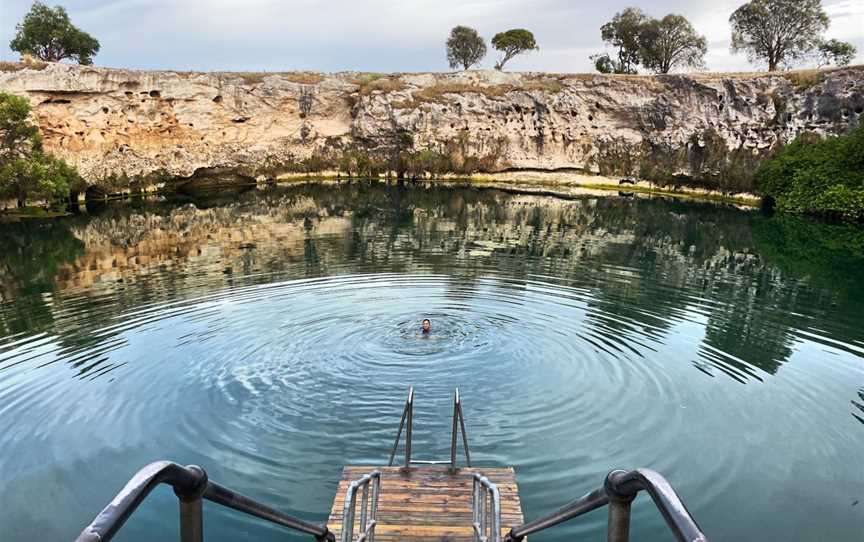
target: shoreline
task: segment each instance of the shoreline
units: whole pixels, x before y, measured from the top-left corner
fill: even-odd
[[[621,185],[615,178],[574,172],[504,172],[497,174],[449,175],[411,179],[399,179],[394,176],[365,177],[349,176],[332,170],[318,174],[292,173],[281,175],[273,180],[257,180],[250,182],[221,182],[197,187],[201,192],[237,189],[243,187],[262,188],[273,185],[286,185],[304,183],[332,183],[374,181],[385,183],[402,183],[412,185],[429,184],[499,190],[517,193],[562,198],[569,198],[590,196],[607,197],[615,194],[666,197],[737,206],[743,210],[759,208],[762,199],[753,193],[730,193],[684,186],[669,187],[643,180]],[[97,203],[128,200],[133,198],[168,197],[183,195],[182,184],[172,186],[169,182],[158,184],[138,192],[124,191],[107,194],[100,198],[88,200]],[[8,208],[0,210],[0,216],[15,219],[47,219],[68,216],[73,213],[38,204],[20,208]],[[88,201],[80,197],[77,205],[86,205]]]

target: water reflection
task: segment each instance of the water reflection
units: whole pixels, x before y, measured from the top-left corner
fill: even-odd
[[[469,424],[479,461],[517,464],[529,517],[571,499],[573,487],[588,490],[613,466],[652,465],[674,478],[707,531],[729,540],[766,528],[776,539],[807,540],[816,532],[849,539],[859,523],[848,511],[848,499],[861,484],[859,423],[863,423],[864,291],[858,283],[864,258],[864,233],[854,228],[676,200],[590,196],[558,198],[497,190],[432,186],[409,187],[362,183],[279,186],[230,196],[111,205],[55,222],[0,225],[0,336],[0,447],[15,452],[0,458],[0,486],[55,483],[78,488],[90,474],[100,491],[76,501],[59,489],[54,506],[78,502],[44,531],[68,539],[137,464],[163,455],[214,467],[220,480],[307,517],[328,509],[332,480],[345,460],[377,461],[390,442],[405,386],[415,383],[431,409],[446,411],[449,388],[460,385],[469,399]],[[808,495],[845,504],[802,525],[787,519],[808,502],[782,474],[793,465],[820,474],[830,464],[845,480],[832,485],[814,477]],[[9,511],[14,539],[33,537],[32,499],[0,489],[0,505]],[[154,512],[130,527],[130,541],[167,537]],[[749,516],[737,508],[742,489],[760,495],[777,517]],[[220,515],[214,521],[227,540],[259,530]],[[638,535],[651,540],[665,532],[661,522],[637,510]],[[549,537],[594,536],[603,521],[591,520]],[[416,338],[420,315],[433,319],[435,341]],[[418,446],[434,446],[435,426],[417,430]],[[782,441],[767,466],[757,456]],[[272,488],[257,487],[255,475],[273,480]],[[780,486],[789,499],[769,497]]]

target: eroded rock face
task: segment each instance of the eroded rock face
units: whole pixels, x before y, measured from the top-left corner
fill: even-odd
[[[528,74],[476,71],[447,74],[411,74],[376,77],[360,74],[233,74],[136,71],[53,64],[42,70],[23,70],[0,73],[0,89],[29,97],[49,150],[77,166],[88,182],[120,190],[135,182],[151,183],[170,176],[190,176],[202,168],[228,168],[250,176],[271,176],[288,170],[338,168],[343,155],[353,150],[380,158],[384,164],[399,152],[427,150],[448,157],[449,162],[475,170],[500,171],[509,169],[580,170],[610,175],[638,175],[663,182],[682,175],[717,188],[749,190],[754,168],[772,149],[806,130],[825,135],[843,133],[860,120],[864,109],[864,67],[770,75],[617,76]]]

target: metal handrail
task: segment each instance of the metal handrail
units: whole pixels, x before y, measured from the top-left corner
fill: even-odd
[[[553,513],[530,522],[512,528],[505,538],[505,542],[518,542],[525,537],[575,518],[593,510],[609,505],[609,513],[607,527],[607,541],[612,542],[626,542],[629,538],[630,508],[639,491],[646,490],[664,518],[669,528],[680,542],[708,542],[708,538],[701,530],[672,486],[661,474],[649,469],[637,469],[632,471],[614,470],[606,476],[603,486],[575,500]]]
[[[474,542],[501,542],[501,518],[500,494],[496,485],[480,474],[476,473],[473,476],[473,488],[472,499]]]
[[[408,426],[406,432],[405,457],[405,467],[411,464],[411,447],[413,419],[413,404],[414,388],[409,386],[408,396],[400,420],[399,427],[393,447],[391,451],[390,457],[388,462],[388,466],[392,466],[394,461],[404,426],[407,418]]]
[[[374,542],[375,528],[377,524],[377,514],[381,475],[380,471],[374,471],[357,480],[352,482],[347,489],[343,508],[341,542]],[[359,535],[357,539],[353,541],[354,522],[356,511],[357,490],[362,487]],[[370,500],[369,491],[370,482],[372,486],[372,494]]]
[[[201,542],[203,538],[203,499],[276,524],[314,536],[318,542],[335,542],[335,536],[323,525],[310,523],[268,507],[208,479],[207,472],[195,465],[184,466],[168,461],[158,461],[149,464],[137,472],[114,498],[78,536],[75,542],[107,542],[112,538],[156,486],[163,483],[172,486],[180,504],[180,542]]]
[[[471,467],[470,453],[460,396],[458,387],[454,393],[450,457],[449,461],[441,460],[416,460],[412,458],[413,411],[414,401],[414,387],[409,387],[408,396],[400,419],[399,428],[389,457],[388,466],[392,466],[394,462],[403,431],[405,428],[405,457],[404,466],[408,467],[412,465],[433,465],[450,464],[451,468],[456,468],[456,459],[458,436],[461,432],[467,467]]]
[[[466,458],[466,463],[469,468],[471,465],[470,454],[465,425],[464,416],[462,409],[459,391],[457,387],[454,394],[453,418],[452,425],[451,448],[450,461],[452,469],[456,467],[457,439],[457,419],[461,429],[461,433],[463,441],[463,446]]]

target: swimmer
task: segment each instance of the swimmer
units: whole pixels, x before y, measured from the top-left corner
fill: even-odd
[[[422,332],[424,335],[428,335],[431,331],[431,321],[428,319],[424,319],[422,322]]]

